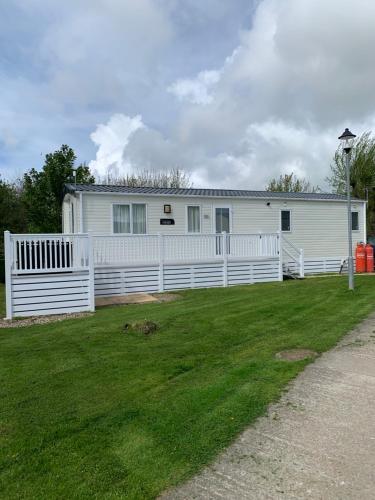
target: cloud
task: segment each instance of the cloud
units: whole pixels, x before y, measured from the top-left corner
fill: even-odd
[[[213,101],[213,97],[209,92],[212,88],[220,79],[220,72],[215,70],[207,70],[199,73],[195,79],[179,79],[168,87],[167,90],[174,95],[180,100],[187,100],[196,104],[207,104]]]
[[[119,114],[115,114],[110,119],[107,124],[99,124],[94,132],[90,136],[92,140],[98,147],[95,160],[90,161],[89,166],[92,171],[98,176],[103,176],[107,174],[117,175],[129,166],[128,162],[123,158],[123,154],[133,134],[138,130],[144,127],[142,121],[142,117],[138,115],[132,118]]]
[[[258,7],[250,29],[242,31],[240,44],[218,71],[220,78],[215,85],[215,90],[203,107],[195,100],[194,105],[186,105],[181,113],[178,124],[178,140],[183,148],[199,149],[205,168],[207,182],[212,184],[263,187],[270,177],[292,170],[323,185],[337,142],[337,137],[344,127],[350,125],[358,133],[370,129],[374,123],[375,111],[372,95],[375,82],[375,69],[371,62],[375,33],[371,28],[371,19],[375,19],[375,4],[367,0],[361,0],[355,10],[345,9],[339,0],[331,0],[328,4],[323,0],[263,0]]]
[[[350,8],[349,0],[238,0],[234,2],[187,0],[183,2],[176,0],[109,0],[69,0],[64,3],[15,0],[6,4],[0,20],[1,64],[0,83],[2,91],[0,97],[0,169],[27,168],[41,164],[41,155],[67,142],[77,151],[80,160],[91,160],[99,171],[115,166],[124,172],[140,168],[169,168],[177,165],[192,173],[195,185],[262,188],[270,178],[292,170],[321,185],[329,172],[329,164],[337,143],[337,137],[347,125],[358,135],[373,128],[375,121],[373,90],[375,86],[375,67],[373,63],[375,4],[372,0],[358,0],[355,10]]]

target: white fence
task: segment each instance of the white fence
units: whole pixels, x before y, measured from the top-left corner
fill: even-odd
[[[94,296],[118,295],[137,292],[150,292],[274,281],[283,280],[283,262],[291,260],[293,267],[303,276],[303,253],[291,245],[281,244],[280,233],[236,234],[148,235],[115,235],[59,234],[15,235],[5,232],[6,287],[7,317],[65,313],[95,309]]]
[[[213,261],[179,264],[150,265],[106,267],[95,267],[95,296],[104,296],[123,295],[128,293],[145,292],[151,293],[155,292],[177,290],[189,288],[218,287],[240,284],[250,284],[260,282],[280,281],[279,258],[265,258],[256,260],[246,259],[234,261]]]
[[[58,314],[94,310],[94,274],[92,248],[89,235],[67,234],[61,235],[53,234],[23,235],[11,234],[6,231],[4,235],[6,290],[6,312],[9,319],[15,316],[31,316],[49,314]]]
[[[280,234],[224,234],[161,235],[93,236],[95,271],[95,295],[100,296],[119,295],[143,291],[150,292],[229,285],[282,280],[282,268],[280,264]]]
[[[295,274],[302,278],[305,276],[305,266],[304,251],[303,249],[299,249],[293,244],[283,235],[281,235],[281,247],[282,251],[281,260],[286,274],[294,273]]]
[[[344,257],[327,257],[305,258],[304,261],[304,274],[309,275],[317,274],[334,273],[339,273],[344,260]],[[284,264],[289,270],[295,273],[299,273],[299,264],[292,260],[286,261],[285,260]]]
[[[250,258],[279,257],[279,234],[275,233],[263,234],[195,234],[167,235],[163,234],[155,235],[97,235],[93,237],[94,253],[94,266],[135,265],[140,264],[158,264],[162,262],[178,262],[216,260],[221,260],[226,257],[231,258]]]

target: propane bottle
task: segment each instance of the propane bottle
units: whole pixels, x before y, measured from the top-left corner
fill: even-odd
[[[366,272],[366,256],[365,247],[364,243],[360,242],[361,243],[357,243],[355,254],[356,262],[356,272],[358,273],[362,273]]]
[[[371,244],[366,244],[365,248],[366,258],[366,272],[368,272],[369,273],[374,271],[374,250]]]

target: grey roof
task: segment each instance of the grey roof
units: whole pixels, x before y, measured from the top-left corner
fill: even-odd
[[[330,193],[313,193],[291,192],[275,192],[248,190],[216,189],[180,188],[164,188],[142,187],[131,187],[120,185],[77,184],[65,184],[65,193],[72,193],[76,192],[133,194],[150,195],[177,196],[216,197],[226,197],[231,198],[235,197],[246,198],[260,198],[269,199],[273,198],[284,199],[330,200],[345,201],[347,196]]]

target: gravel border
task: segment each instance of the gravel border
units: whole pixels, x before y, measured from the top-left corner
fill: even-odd
[[[90,312],[83,312],[81,313],[75,313],[56,315],[50,315],[29,317],[24,319],[12,320],[0,319],[0,328],[17,328],[30,326],[34,325],[38,325],[64,321],[64,320],[73,319],[91,316],[94,314]]]

